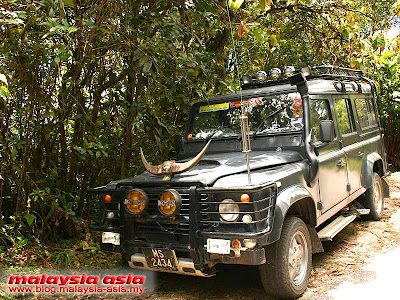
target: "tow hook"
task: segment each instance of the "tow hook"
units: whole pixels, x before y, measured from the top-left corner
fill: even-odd
[[[240,258],[241,256],[241,251],[245,251],[249,248],[244,247],[240,248],[235,248],[231,247],[231,249],[234,253],[236,258]]]

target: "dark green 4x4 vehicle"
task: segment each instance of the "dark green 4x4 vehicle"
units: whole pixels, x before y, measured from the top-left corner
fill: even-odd
[[[383,216],[384,198],[390,195],[384,179],[388,174],[382,131],[376,106],[376,87],[361,71],[327,66],[298,69],[289,66],[282,75],[279,69],[272,69],[270,78],[264,71],[254,76],[242,76],[242,92],[218,97],[197,103],[192,108],[185,137],[177,139],[178,161],[169,161],[157,166],[150,165],[141,151],[142,161],[148,171],[136,177],[116,181],[91,190],[102,195],[102,212],[94,229],[102,232],[101,248],[108,251],[120,251],[125,261],[133,268],[152,270],[207,277],[215,274],[215,264],[239,264],[259,267],[262,282],[268,294],[284,298],[298,297],[305,291],[311,271],[312,254],[323,251],[322,242],[330,240],[357,216],[378,220]]]

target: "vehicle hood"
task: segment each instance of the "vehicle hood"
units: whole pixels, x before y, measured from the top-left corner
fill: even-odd
[[[162,175],[155,175],[145,172],[135,177],[111,182],[107,187],[110,188],[115,184],[115,188],[119,185],[140,185],[163,186],[167,184],[174,185],[174,184],[181,185],[196,183],[206,186],[211,186],[219,179],[223,177],[244,172],[247,172],[247,167],[245,154],[241,152],[230,152],[228,153],[218,153],[205,155],[197,165],[191,169],[183,173],[174,175],[168,182],[162,181]],[[272,167],[295,162],[303,160],[303,158],[298,152],[292,151],[253,151],[249,153],[250,169],[255,170]]]

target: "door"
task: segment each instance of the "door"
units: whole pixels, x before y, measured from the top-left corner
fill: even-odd
[[[358,131],[356,126],[354,106],[350,97],[342,98],[339,97],[334,100],[337,119],[338,119],[338,124],[341,136],[339,140],[339,144],[345,152],[347,167],[347,173],[349,184],[348,189],[351,194],[361,188],[361,171],[364,154]]]
[[[313,96],[311,100],[311,110],[312,126],[314,134],[314,145],[318,153],[319,166],[318,179],[320,195],[320,211],[323,213],[327,211],[338,203],[347,198],[349,194],[347,190],[348,179],[347,177],[345,153],[339,144],[338,129],[336,121],[335,124],[335,139],[327,146],[322,143],[319,139],[319,125],[321,120],[333,120],[333,104],[329,99],[329,97]]]

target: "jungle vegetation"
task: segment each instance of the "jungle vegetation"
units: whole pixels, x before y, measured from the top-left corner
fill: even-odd
[[[380,90],[379,107],[385,131],[389,161],[395,167],[400,168],[400,117],[399,74],[400,40],[388,38],[387,31],[396,27],[400,13],[400,1],[392,0],[190,0],[149,1],[141,0],[2,0],[0,6],[0,253],[15,246],[22,237],[33,238],[43,243],[58,242],[63,239],[78,238],[85,220],[91,215],[92,204],[87,192],[88,188],[104,184],[114,179],[136,175],[144,170],[137,151],[142,146],[150,162],[159,163],[174,156],[174,135],[182,135],[190,105],[196,101],[239,89],[239,76],[276,67],[330,64],[361,69],[378,83]]]

